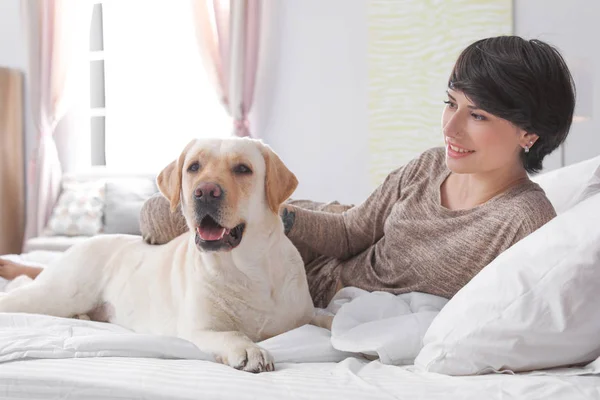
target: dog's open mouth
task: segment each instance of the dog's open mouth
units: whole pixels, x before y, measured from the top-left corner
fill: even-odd
[[[231,229],[226,228],[222,226],[213,218],[209,215],[206,215],[200,222],[200,223],[196,228],[196,244],[203,249],[209,251],[230,250],[236,247],[240,244],[244,232],[245,224],[243,223]]]

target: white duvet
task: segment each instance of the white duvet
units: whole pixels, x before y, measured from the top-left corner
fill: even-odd
[[[585,367],[550,371],[541,371],[514,376],[501,374],[469,377],[451,377],[420,371],[413,366],[384,366],[385,356],[397,361],[410,359],[420,349],[419,336],[437,306],[433,303],[443,301],[418,294],[391,296],[348,289],[331,305],[335,315],[332,333],[324,329],[308,325],[266,341],[261,344],[271,351],[277,362],[275,373],[249,374],[212,362],[191,343],[177,338],[136,334],[116,325],[36,315],[16,314],[0,314],[0,398],[78,399],[94,399],[101,400],[119,398],[152,400],[165,398],[187,400],[201,398],[244,399],[316,399],[342,398],[350,400],[369,399],[428,399],[495,400],[524,399],[581,400],[600,399],[600,360]],[[369,362],[355,352],[384,354],[384,360]]]
[[[380,292],[371,293],[355,288],[345,288],[337,294],[325,313],[335,314],[331,331],[310,325],[304,326],[264,341],[260,345],[271,352],[277,363],[294,362],[337,362],[351,356],[377,356],[385,364],[412,364],[422,345],[422,338],[432,320],[446,302],[444,298],[420,293],[413,293],[396,296]],[[122,327],[112,324],[39,315],[0,313],[0,362],[28,359],[44,359],[98,357],[135,357],[212,360],[212,356],[202,353],[193,343],[178,338],[134,333]]]
[[[411,365],[422,347],[422,340],[430,324],[447,302],[444,298],[416,292],[396,296],[388,293],[380,292],[371,293],[355,288],[344,288],[334,298],[327,309],[319,311],[334,316],[331,331],[310,325],[304,326],[264,341],[259,344],[270,351],[277,363],[309,363],[338,362],[349,357],[364,359],[379,358],[380,364]],[[0,363],[11,361],[33,359],[60,359],[106,357],[212,360],[211,356],[203,353],[193,344],[183,339],[153,335],[137,334],[118,325],[73,319],[59,318],[41,315],[0,313]],[[26,258],[22,256],[8,256],[16,261],[37,266],[45,266],[60,253],[44,252],[33,252]],[[579,375],[600,374],[600,358],[582,368],[553,370],[551,374]],[[529,374],[547,374],[547,370]]]
[[[81,399],[196,399],[201,394],[202,398],[269,399],[293,398],[396,399],[481,399],[500,400],[534,398],[576,400],[600,399],[600,359],[584,367],[541,371],[516,375],[492,375],[456,378],[419,371],[413,366],[394,367],[382,364],[410,364],[420,349],[423,335],[432,320],[446,303],[446,299],[417,293],[395,296],[384,293],[368,293],[352,287],[341,290],[324,313],[335,314],[331,331],[308,325],[260,343],[272,353],[277,363],[276,372],[258,375],[243,373],[222,365],[201,360],[213,360],[191,343],[177,338],[138,334],[112,324],[25,314],[0,314],[0,398]],[[368,362],[362,355],[379,357],[380,361]]]

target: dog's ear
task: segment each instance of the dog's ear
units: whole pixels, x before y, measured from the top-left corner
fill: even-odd
[[[195,142],[193,139],[185,148],[177,160],[174,160],[161,171],[157,178],[157,185],[161,193],[169,200],[171,212],[175,211],[180,202],[182,181],[182,174],[183,164],[185,160],[185,157],[189,149]]]
[[[278,213],[280,205],[289,198],[298,186],[298,181],[296,177],[286,166],[279,157],[270,147],[265,145],[262,152],[264,157],[266,167],[265,182],[265,193],[269,207],[274,213]]]

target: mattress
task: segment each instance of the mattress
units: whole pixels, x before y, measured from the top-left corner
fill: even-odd
[[[242,372],[213,362],[196,360],[170,360],[146,358],[75,358],[71,359],[47,359],[16,361],[0,366],[0,399],[34,398],[39,399],[235,399],[424,399],[432,400],[441,399],[481,400],[540,399],[590,400],[600,398],[600,376],[571,376],[564,372],[542,375],[490,375],[470,377],[452,377],[416,371],[410,366],[400,367],[348,358],[338,363],[286,363],[278,365],[275,372],[256,374]]]

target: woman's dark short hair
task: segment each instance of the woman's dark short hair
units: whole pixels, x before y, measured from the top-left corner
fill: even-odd
[[[524,167],[530,173],[541,171],[543,158],[559,147],[567,137],[572,121],[575,104],[575,86],[570,72],[562,56],[556,48],[540,40],[526,40],[517,36],[500,36],[477,41],[466,48],[460,55],[449,78],[448,87],[463,92],[478,108],[511,122],[516,126],[539,137],[528,153],[523,152],[521,156]]]

